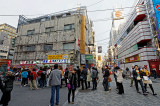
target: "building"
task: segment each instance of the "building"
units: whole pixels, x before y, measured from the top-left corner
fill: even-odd
[[[93,52],[94,48],[92,44],[94,44],[94,35],[92,27],[93,25],[92,21],[90,21],[87,15],[87,12],[86,7],[79,7],[79,8],[67,10],[60,12],[39,17],[30,19],[25,17],[26,16],[21,16],[19,17],[18,28],[18,36],[16,42],[16,46],[14,58],[14,62],[13,60],[14,65],[17,65],[21,63],[26,64],[31,63],[31,64],[35,62],[36,61],[39,63],[60,63],[73,64],[80,65],[80,55],[83,54],[90,54]]]
[[[110,49],[112,56],[113,59],[112,62],[117,63],[119,64],[121,68],[125,69],[127,67],[131,68],[132,65],[138,65],[142,67],[147,67],[148,71],[149,70],[153,69],[150,66],[150,60],[157,59],[156,47],[155,46],[154,39],[150,25],[151,25],[150,22],[148,11],[148,6],[145,4],[149,3],[145,0],[138,0],[134,6],[136,5],[137,6],[133,8],[130,13],[132,13],[127,19],[115,20],[113,17],[113,25],[114,23],[111,33],[112,43],[110,47]],[[118,21],[121,23],[116,23]],[[117,10],[115,11],[119,11],[121,10]]]
[[[13,58],[15,45],[16,35],[17,37],[16,28],[7,24],[1,24],[0,27],[0,59],[8,59],[12,60]]]

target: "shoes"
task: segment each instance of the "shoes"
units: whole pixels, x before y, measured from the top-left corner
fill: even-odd
[[[74,104],[74,102],[71,103]]]
[[[156,96],[158,94],[155,93],[152,95]]]
[[[149,95],[147,93],[143,93],[143,95]]]
[[[140,90],[139,92],[138,90],[137,93],[141,94]]]
[[[56,104],[54,105],[58,105],[60,104]]]

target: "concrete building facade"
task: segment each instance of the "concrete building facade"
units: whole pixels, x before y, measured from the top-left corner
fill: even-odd
[[[13,58],[15,45],[16,35],[17,37],[16,28],[7,24],[1,24],[0,27],[0,59],[8,59],[12,60]]]
[[[87,12],[86,7],[82,7],[74,9],[47,15],[35,18],[29,19],[24,16],[20,16],[18,24],[18,36],[16,42],[16,46],[15,50],[14,61],[13,60],[14,65],[20,64],[20,62],[25,61],[31,63],[35,61],[39,61],[43,63],[44,60],[48,60],[48,55],[67,55],[68,61],[65,63],[70,63],[80,65],[80,55],[82,50],[84,55],[85,54],[90,54],[93,50],[94,48],[89,46],[89,44],[94,44],[94,38],[92,26],[93,26],[92,21],[90,21],[87,15]]]

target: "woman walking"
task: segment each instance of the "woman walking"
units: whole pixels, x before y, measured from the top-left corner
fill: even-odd
[[[71,103],[70,100],[71,93],[72,93],[72,104],[74,104],[75,92],[77,85],[77,79],[76,74],[76,70],[74,67],[74,69],[71,74],[70,76],[69,74],[69,79],[68,77],[69,83],[67,84],[68,90],[68,103]]]
[[[120,95],[124,94],[123,83],[122,85],[123,79],[122,75],[123,71],[123,70],[119,68],[117,71],[116,73],[115,71],[115,74],[117,77],[118,91],[117,95],[118,94],[120,94]]]
[[[88,88],[90,88],[91,76],[91,72],[89,68],[87,68],[87,72],[88,72],[87,76]]]

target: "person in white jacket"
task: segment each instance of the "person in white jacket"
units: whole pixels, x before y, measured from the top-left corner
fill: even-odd
[[[123,70],[119,68],[117,71],[116,73],[115,71],[115,73],[117,77],[118,90],[118,94],[124,94],[123,83],[122,85],[123,80],[122,73],[123,75]]]

